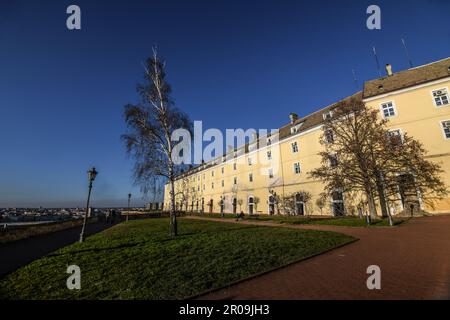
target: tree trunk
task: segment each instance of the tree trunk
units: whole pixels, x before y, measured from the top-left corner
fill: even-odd
[[[376,175],[376,181],[377,191],[379,198],[380,205],[382,213],[382,217],[385,218],[389,216],[387,206],[382,179],[381,173],[377,172]]]
[[[174,179],[171,175],[170,180],[170,189],[171,187],[170,194],[170,201],[171,205],[170,212],[170,235],[174,237],[175,236],[177,236],[177,224],[175,208],[175,194]]]
[[[372,191],[370,188],[366,188],[366,194],[369,210],[370,215],[372,219],[376,219],[377,217],[376,207],[375,202]]]

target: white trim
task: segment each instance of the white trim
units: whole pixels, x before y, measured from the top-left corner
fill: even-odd
[[[404,142],[404,134],[402,129],[400,128],[391,128],[393,129],[388,129],[388,133],[389,132],[399,131],[400,133],[400,135],[402,143]]]
[[[446,120],[439,120],[439,124],[444,140],[449,140],[450,142],[450,137],[446,137],[445,130],[443,124],[443,122],[450,122],[450,119]]]
[[[295,175],[298,175],[302,173],[300,162],[294,162],[293,164],[293,168],[294,170],[293,171]],[[296,166],[298,163],[299,171],[297,174],[296,170]]]
[[[445,77],[445,78],[429,82],[422,84],[412,86],[407,88],[395,90],[384,94],[380,94],[375,96],[363,99],[364,103],[384,98],[389,97],[389,96],[399,94],[418,89],[423,88],[430,86],[439,84],[450,80],[450,77]]]
[[[397,117],[398,115],[397,107],[394,100],[386,100],[388,101],[381,102],[379,105],[379,106],[381,113],[383,119],[387,119]],[[383,105],[388,104],[391,103],[394,111],[394,115],[386,117],[384,113]]]
[[[430,91],[430,95],[431,95],[434,106],[439,109],[445,107],[450,107],[450,93],[448,87],[440,87],[437,89],[431,89]],[[444,88],[447,92],[447,99],[449,102],[449,104],[439,106],[437,105],[434,97],[433,94],[434,91],[444,90]]]

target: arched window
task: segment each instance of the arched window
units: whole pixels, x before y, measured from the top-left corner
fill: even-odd
[[[253,197],[249,197],[248,200],[249,214],[253,214],[254,210],[254,199]]]

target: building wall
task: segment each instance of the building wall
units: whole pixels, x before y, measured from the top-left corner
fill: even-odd
[[[193,190],[188,192],[189,210],[194,199],[194,212],[198,209],[195,202],[199,201],[198,211],[201,210],[201,199],[204,198],[204,212],[220,213],[220,200],[224,199],[226,213],[233,213],[232,198],[242,199],[243,203],[241,207],[237,205],[237,212],[249,213],[249,197],[259,198],[259,202],[253,212],[267,214],[269,210],[269,198],[271,190],[281,196],[304,191],[311,192],[312,198],[306,206],[306,214],[317,215],[323,214],[328,215],[332,214],[332,201],[328,200],[326,207],[322,210],[316,206],[316,201],[324,189],[322,183],[308,178],[308,172],[317,167],[322,158],[317,154],[324,148],[320,143],[322,132],[321,125],[308,130],[299,133],[274,144],[202,170],[176,182],[176,202],[181,203],[186,190]],[[433,82],[365,100],[367,105],[380,111],[382,117],[380,105],[386,102],[393,101],[396,111],[396,115],[389,118],[388,126],[392,129],[401,129],[402,133],[407,133],[422,142],[428,152],[427,156],[430,160],[438,162],[444,170],[443,178],[450,190],[450,139],[445,138],[441,124],[441,120],[450,120],[450,106],[436,107],[431,92],[437,89],[450,88],[450,77],[437,83]],[[425,204],[423,209],[432,213],[450,212],[450,197],[435,203],[434,208]],[[361,195],[345,195],[346,214],[356,214],[356,204],[360,201]],[[169,197],[169,188],[166,184],[165,195],[165,209],[170,208]],[[300,164],[301,172],[296,174],[293,167],[296,162]],[[274,171],[274,178],[269,178],[266,171],[271,167]],[[273,160],[269,162],[266,155],[269,149],[272,153]],[[293,152],[292,147],[293,142],[297,142],[298,152]],[[394,209],[397,213],[402,210],[401,203]],[[249,182],[249,174],[253,174],[253,182]],[[211,210],[208,204],[212,198],[213,206]],[[248,158],[252,158],[252,166],[248,162]],[[233,184],[236,177],[238,184]]]
[[[425,85],[410,88],[395,92],[371,99],[365,101],[368,106],[380,110],[381,116],[381,104],[392,101],[396,110],[396,115],[389,118],[388,127],[393,130],[401,129],[402,133],[406,133],[423,143],[424,147],[427,152],[427,158],[432,161],[439,163],[445,171],[442,175],[443,180],[450,189],[450,139],[445,138],[441,122],[445,120],[450,120],[450,105],[437,107],[434,102],[432,91],[444,88],[450,89],[450,77],[440,81],[432,82]],[[450,212],[450,198],[434,202],[434,208],[424,203],[424,210],[435,213],[444,212]]]

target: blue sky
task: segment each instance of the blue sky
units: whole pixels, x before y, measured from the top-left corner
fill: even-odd
[[[156,43],[167,62],[168,75],[177,105],[191,116],[191,120],[203,120],[203,128],[277,128],[287,123],[290,111],[305,115],[355,92],[351,69],[355,69],[360,82],[378,77],[371,47],[376,45],[381,65],[392,63],[395,72],[409,67],[400,40],[405,37],[415,66],[450,56],[450,2],[443,0],[415,1],[191,1],[4,1],[0,1],[0,151],[0,206],[83,206],[87,192],[86,170],[94,164],[100,173],[95,183],[93,206],[126,206],[126,194],[132,191],[137,205],[140,195],[131,178],[132,162],[126,155],[120,136],[125,130],[122,114],[124,104],[137,102],[136,85],[142,78],[141,62],[151,53],[151,47]],[[66,27],[66,8],[71,4],[80,5],[82,13],[82,31],[69,31]],[[371,4],[378,4],[382,11],[382,29],[370,31],[366,27],[366,8]]]

